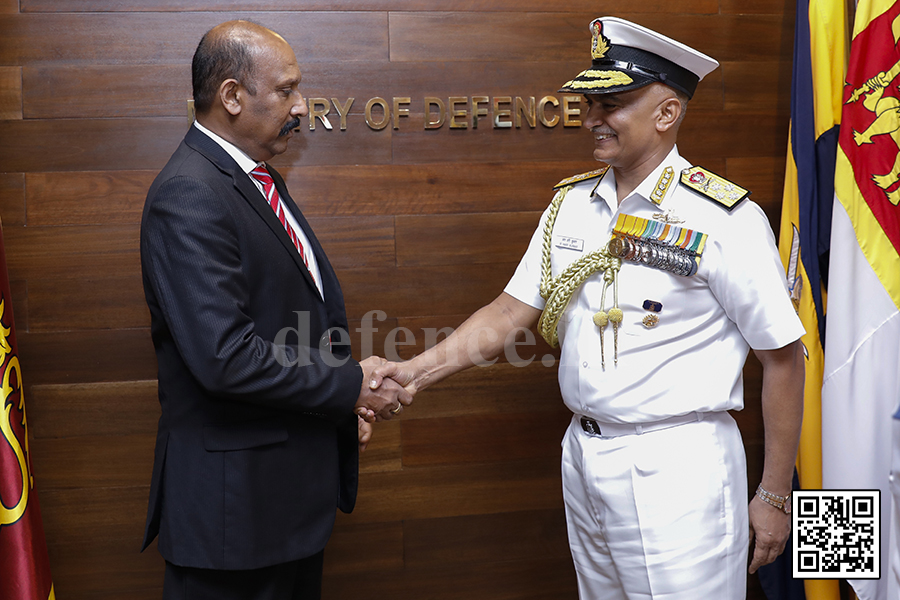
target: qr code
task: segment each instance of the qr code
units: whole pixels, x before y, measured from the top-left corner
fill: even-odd
[[[796,490],[792,495],[793,578],[816,579],[879,579],[880,572],[880,490]]]

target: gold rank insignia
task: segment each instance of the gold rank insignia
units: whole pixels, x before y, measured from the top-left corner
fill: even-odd
[[[559,189],[566,186],[602,176],[610,168],[607,166],[602,168],[563,179],[552,188],[555,189]]]
[[[751,192],[721,177],[702,167],[695,166],[682,171],[681,183],[719,204],[730,211],[742,201],[748,197]]]

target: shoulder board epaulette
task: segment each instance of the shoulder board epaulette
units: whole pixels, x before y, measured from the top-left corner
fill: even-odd
[[[707,169],[697,166],[682,170],[681,183],[694,190],[711,200],[721,205],[729,211],[733,210],[738,204],[749,196],[751,192],[713,173]]]
[[[553,189],[558,189],[562,187],[601,176],[610,168],[607,166],[602,168],[563,179],[563,180],[556,184]]]

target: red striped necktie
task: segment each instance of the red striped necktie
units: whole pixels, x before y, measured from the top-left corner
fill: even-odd
[[[268,171],[265,165],[259,165],[249,173],[251,176],[262,184],[265,196],[270,206],[285,229],[294,245],[303,259],[304,264],[309,268],[303,245],[293,228],[288,222],[286,218],[286,208],[279,195],[272,177]]]

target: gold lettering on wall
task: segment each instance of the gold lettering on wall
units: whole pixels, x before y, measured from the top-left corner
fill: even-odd
[[[554,96],[544,96],[539,102],[537,111],[539,119],[544,126],[552,128],[559,122],[560,118],[559,116],[555,114],[550,118],[548,120],[545,110],[547,104],[551,104],[555,107],[559,107],[559,102]]]
[[[436,129],[442,127],[446,118],[446,106],[442,99],[435,97],[427,97],[424,99],[425,103],[425,129]],[[438,120],[433,122],[431,107],[436,105],[438,108]]]
[[[583,124],[580,119],[574,118],[580,116],[581,112],[580,108],[573,108],[573,104],[580,104],[582,96],[574,95],[563,96],[563,107],[562,111],[563,115],[563,127],[579,127]]]
[[[510,105],[512,104],[512,98],[509,96],[502,96],[498,97],[494,97],[492,105],[493,119],[493,128],[511,128],[513,124],[511,120],[500,120],[503,118],[509,118],[511,115],[511,108],[506,108],[504,109],[500,107],[501,104]]]
[[[337,98],[332,97],[331,100],[339,114],[340,118],[340,130],[344,131],[347,127],[347,116],[355,98],[351,97],[347,100],[346,104],[342,105]]]
[[[409,117],[409,108],[401,108],[400,105],[403,104],[409,105],[411,102],[411,98],[407,97],[393,97],[393,130],[399,130],[399,117]]]
[[[382,97],[373,97],[366,102],[364,115],[366,124],[373,130],[384,130],[390,123],[395,131],[403,128],[404,119],[408,120],[413,113],[423,115],[423,129],[440,129],[449,121],[449,129],[477,129],[481,121],[488,120],[493,129],[529,128],[534,129],[538,121],[547,128],[553,128],[561,122],[564,127],[581,127],[581,96],[575,95],[562,96],[562,101],[553,95],[545,95],[535,102],[535,97],[474,95],[470,96],[450,96],[446,100],[432,96],[424,96],[421,107],[408,96],[393,96],[391,102]],[[340,130],[345,131],[348,126],[348,119],[355,97],[349,97],[343,102],[335,97],[328,98],[313,97],[306,99],[309,110],[309,130],[316,131],[317,121],[330,131],[333,127],[328,117],[333,109],[340,117]]]
[[[327,116],[331,109],[331,105],[328,99],[324,98],[310,98],[306,100],[309,108],[309,127],[311,131],[315,131],[316,127],[316,119],[319,119],[320,121],[327,130],[332,130],[333,128]]]
[[[448,98],[449,113],[450,117],[450,129],[466,129],[468,125],[467,120],[468,113],[466,108],[457,110],[456,105],[461,104],[468,106],[468,98],[465,97],[452,96]],[[457,120],[458,118],[463,120],[461,121]]]
[[[368,101],[365,108],[365,119],[368,126],[375,130],[380,130],[385,128],[390,121],[390,111],[387,103],[382,97],[375,97]],[[381,121],[376,121],[374,120],[372,108],[376,105],[381,106],[383,114]]]
[[[521,117],[524,116],[530,128],[536,128],[536,123],[535,100],[534,96],[528,97],[528,105],[525,104],[525,99],[517,96],[515,99],[515,124],[516,128],[521,128]]]
[[[473,96],[471,99],[472,127],[473,129],[477,129],[478,125],[478,117],[488,117],[488,111],[487,107],[480,107],[481,104],[488,104],[490,101],[490,97],[486,96]]]

